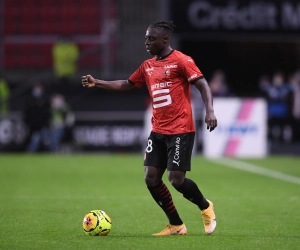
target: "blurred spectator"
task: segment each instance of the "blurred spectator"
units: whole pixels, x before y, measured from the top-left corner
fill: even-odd
[[[7,83],[4,79],[0,77],[0,116],[6,116],[8,113],[9,107],[8,103],[9,99],[10,91]]]
[[[70,82],[71,77],[76,73],[77,67],[77,62],[79,55],[79,49],[77,45],[69,38],[64,36],[59,39],[54,45],[52,49],[53,60],[53,64],[55,75],[58,81],[58,87],[60,91],[66,94],[64,91],[68,88],[68,85]]]
[[[291,88],[289,84],[285,83],[284,75],[280,72],[276,72],[272,78],[272,83],[271,87],[267,90],[268,98],[268,111],[270,134],[271,139],[277,141],[291,142],[292,138],[292,134],[291,121],[293,93]]]
[[[300,120],[300,70],[299,70],[294,74],[292,76],[290,82],[293,89],[294,94],[293,103],[293,115],[295,119]]]
[[[261,76],[259,80],[259,96],[267,99],[268,97],[268,93],[272,85],[271,86],[271,82],[269,76],[265,74],[261,75]]]
[[[46,97],[44,91],[44,87],[39,82],[33,86],[31,96],[27,101],[25,106],[24,115],[24,121],[29,129],[29,143],[27,149],[30,152],[35,152],[39,150],[43,146],[47,145],[47,141],[49,144],[49,139],[50,111],[50,107],[49,102]]]
[[[64,96],[60,94],[55,94],[51,99],[51,151],[54,152],[58,152],[62,142],[64,138],[66,142],[70,142],[70,134],[72,127],[73,127],[75,118],[69,106],[66,102]]]
[[[227,97],[232,96],[232,94],[229,90],[226,80],[225,73],[221,70],[216,70],[213,74],[210,81],[209,82],[210,87],[213,97]]]
[[[289,79],[289,83],[291,87],[293,90],[293,104],[292,108],[293,122],[293,127],[294,139],[299,141],[300,139],[300,70],[295,73],[291,75]]]

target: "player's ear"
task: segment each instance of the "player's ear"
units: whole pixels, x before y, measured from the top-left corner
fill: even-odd
[[[168,42],[169,38],[170,37],[166,34],[165,36],[164,34],[164,43],[166,44]]]

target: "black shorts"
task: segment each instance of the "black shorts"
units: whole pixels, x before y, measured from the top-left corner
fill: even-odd
[[[167,135],[151,132],[151,133],[148,139],[148,143],[145,151],[144,162],[144,166],[152,166],[162,168],[166,168],[170,171],[191,171],[191,158],[194,141],[195,133],[191,132],[182,134]]]

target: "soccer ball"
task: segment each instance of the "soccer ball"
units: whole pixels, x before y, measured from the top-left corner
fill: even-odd
[[[92,210],[85,215],[83,221],[83,229],[86,235],[95,236],[105,236],[110,232],[112,224],[111,218],[103,211],[101,210]]]

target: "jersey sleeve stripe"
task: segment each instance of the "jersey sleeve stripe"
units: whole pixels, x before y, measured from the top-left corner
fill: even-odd
[[[128,82],[133,85],[135,86],[135,83],[133,82],[129,79],[128,78]]]
[[[190,83],[190,84],[194,84],[197,80],[204,78],[204,76],[200,76],[200,77],[193,79]]]

